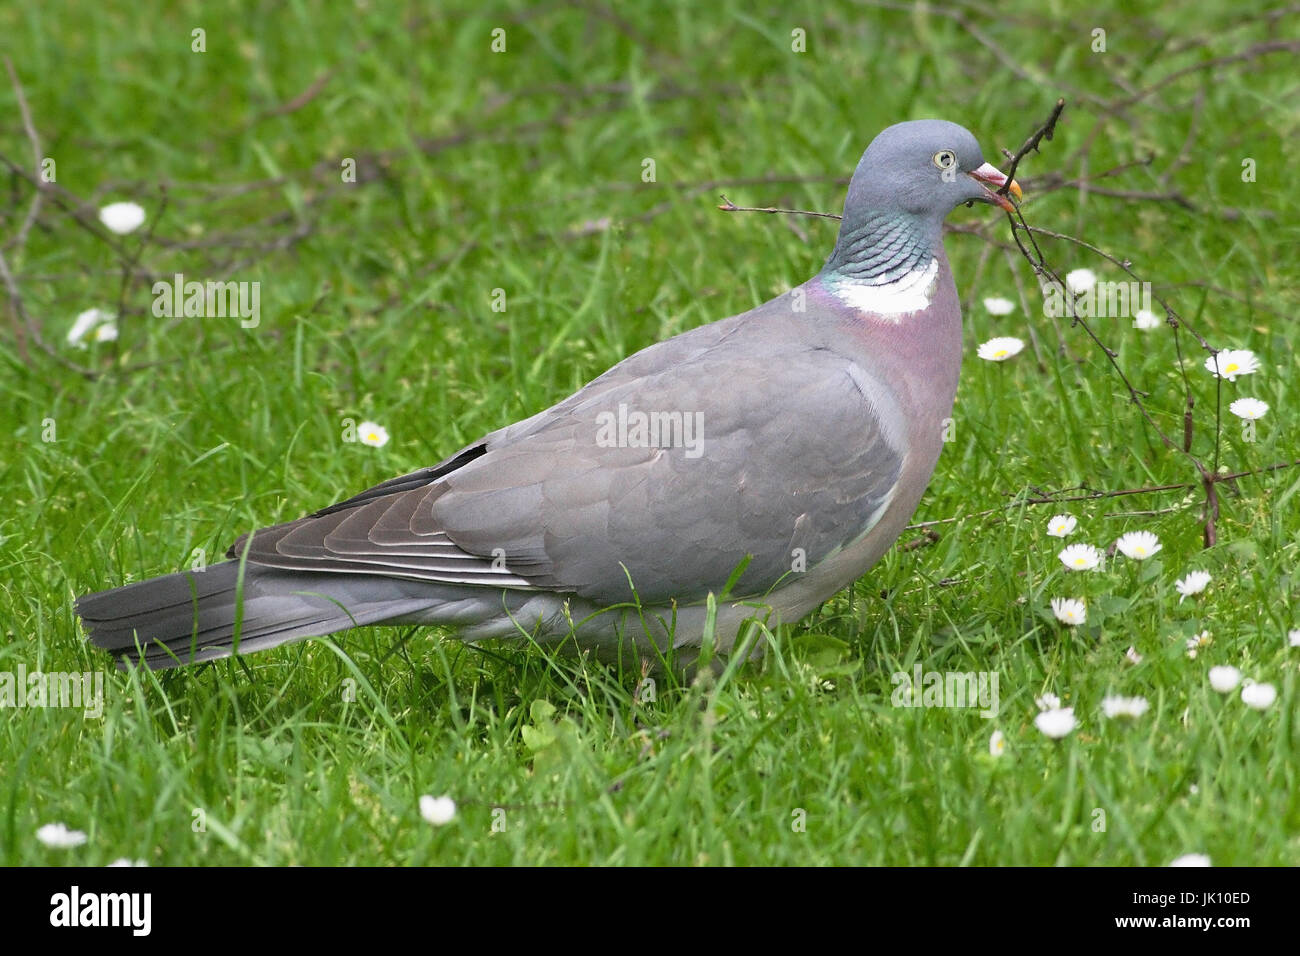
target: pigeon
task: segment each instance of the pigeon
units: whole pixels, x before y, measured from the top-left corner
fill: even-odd
[[[236,540],[223,562],[82,596],[75,605],[91,643],[114,654],[120,666],[175,667],[368,625],[449,625],[464,641],[513,637],[613,660],[690,667],[706,645],[711,660],[755,647],[745,623],[793,624],[866,573],[902,534],[933,474],[951,418],[963,350],[959,300],[942,243],[942,221],[958,204],[989,203],[1013,212],[1021,188],[985,161],[975,136],[951,121],[917,120],[887,127],[867,147],[850,182],[837,241],[823,268],[805,283],[744,313],[698,327],[632,354],[558,404],[470,443],[436,465],[402,475],[300,519],[254,531]]]

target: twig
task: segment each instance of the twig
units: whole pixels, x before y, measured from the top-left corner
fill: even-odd
[[[1243,51],[1211,59],[1173,71],[1130,97],[1107,104],[1107,110],[1120,110],[1144,99],[1178,79],[1191,73],[1207,70],[1212,70],[1231,63],[1245,61],[1278,52],[1300,52],[1300,40],[1275,40],[1259,43]]]
[[[1003,506],[908,525],[905,530],[921,530],[940,525],[995,515],[1026,506],[1041,505],[1056,505],[1086,501],[1093,501],[1134,495],[1195,490],[1203,486],[1201,482],[1178,483],[1112,490],[1085,490],[1081,493],[1072,495],[1065,493],[1081,489],[1070,488],[1052,492],[1043,492],[1026,497],[1019,497]],[[1242,478],[1251,477],[1300,466],[1300,458],[1248,470],[1212,476],[1212,483],[1216,485]]]
[[[721,195],[722,203],[716,208],[725,212],[749,212],[775,214],[800,215],[838,220],[842,219],[841,215],[816,211],[780,208],[776,207],[743,207],[734,205],[725,195]]]
[[[25,308],[20,290],[4,255],[0,252],[0,283],[5,287],[10,299],[10,304],[17,321],[21,322],[29,339],[54,360],[65,367],[88,379],[93,380],[99,377],[99,373],[67,358],[46,342]]]
[[[250,119],[246,126],[251,127],[264,120],[292,113],[302,108],[315,99],[333,77],[340,71],[341,67],[335,67],[321,73],[300,93],[286,102],[272,108],[262,111]],[[353,53],[360,53],[359,49]]]
[[[117,310],[118,319],[120,320],[126,315],[126,300],[132,281],[137,275],[136,268],[145,250],[151,241],[158,225],[161,221],[167,208],[169,196],[166,187],[160,187],[161,201],[155,215],[150,217],[148,228],[135,250],[129,258],[123,259],[120,271],[121,279]]]
[[[24,130],[33,151],[33,169],[39,173],[43,157],[40,142],[23,89],[10,58],[6,56],[4,60],[19,110]],[[27,237],[39,214],[44,196],[43,182],[37,178],[32,200],[27,213],[17,232],[4,245],[3,249],[20,248],[25,244]]]
[[[1056,125],[1067,103],[1064,98],[1059,98],[1047,120],[1025,141],[1017,152],[1009,157],[1011,161],[1006,174],[1006,181],[998,188],[997,193],[1004,196],[1008,195],[1011,184],[1014,180],[1015,174],[1021,161],[1027,153],[1038,150],[1039,145],[1044,139],[1051,141],[1054,135]]]

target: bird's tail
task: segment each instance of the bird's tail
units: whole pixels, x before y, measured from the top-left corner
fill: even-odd
[[[93,644],[114,653],[120,666],[139,661],[154,669],[164,669],[274,647],[287,642],[396,618],[428,608],[429,597],[413,595],[409,583],[361,575],[339,575],[287,572],[248,564],[241,570],[239,561],[226,561],[199,571],[181,572],[79,597],[75,607]]]

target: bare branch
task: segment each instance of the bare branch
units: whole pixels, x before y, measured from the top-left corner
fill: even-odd
[[[1021,161],[1027,153],[1038,150],[1039,145],[1044,139],[1051,141],[1054,135],[1056,125],[1066,105],[1064,98],[1059,98],[1056,103],[1051,113],[1045,122],[1025,141],[1017,152],[1010,157],[1011,161],[1006,173],[1007,181],[996,191],[1006,197]]]

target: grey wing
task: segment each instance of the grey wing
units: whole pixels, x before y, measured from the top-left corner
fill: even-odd
[[[248,560],[274,567],[390,575],[446,583],[569,592],[605,605],[629,599],[632,586],[643,603],[691,602],[722,589],[743,559],[751,560],[733,595],[761,595],[785,576],[800,551],[809,567],[868,532],[891,500],[907,452],[903,418],[888,388],[844,357],[823,348],[805,348],[783,356],[747,356],[737,343],[724,343],[650,375],[604,376],[560,405],[468,447],[438,466],[398,478],[311,517],[254,533]],[[661,427],[638,430],[638,412]],[[243,553],[243,540],[230,553]]]

